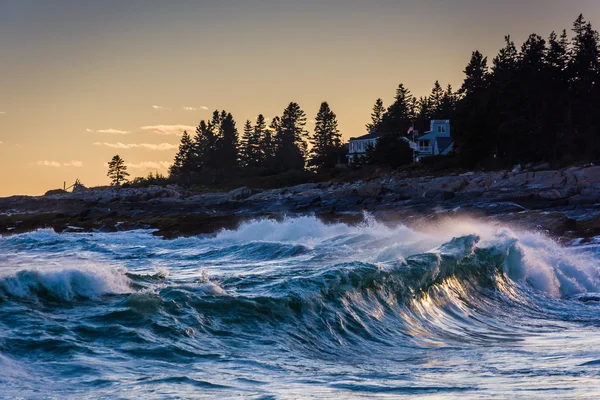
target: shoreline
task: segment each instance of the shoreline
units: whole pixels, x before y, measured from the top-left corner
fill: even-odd
[[[214,233],[224,228],[234,229],[243,221],[259,218],[281,218],[285,216],[314,215],[326,222],[360,223],[366,212],[378,220],[409,225],[451,217],[476,217],[542,231],[561,239],[593,237],[600,234],[600,167],[571,167],[559,170],[527,171],[471,172],[459,175],[411,177],[402,173],[394,173],[375,179],[350,183],[331,182],[311,183],[277,189],[261,190],[243,187],[226,192],[199,193],[187,188],[171,185],[166,187],[152,186],[145,188],[106,188],[88,189],[71,193],[40,196],[14,196],[0,199],[0,235],[10,235],[28,232],[42,228],[50,228],[57,232],[112,232],[136,229],[156,229],[155,235],[168,239],[184,236]]]

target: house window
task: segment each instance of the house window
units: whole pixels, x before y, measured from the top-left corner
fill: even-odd
[[[438,133],[445,133],[445,126],[440,125],[439,127],[438,125]]]

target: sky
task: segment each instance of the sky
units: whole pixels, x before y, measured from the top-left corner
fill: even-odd
[[[212,1],[146,0],[0,0],[0,196],[19,194],[35,195],[73,183],[78,177],[86,186],[108,185],[106,163],[117,153],[125,160],[132,176],[145,176],[152,171],[167,172],[183,130],[192,130],[215,109],[231,111],[240,131],[246,119],[254,120],[260,112],[268,118],[279,115],[290,101],[298,102],[312,121],[322,101],[328,101],[337,116],[344,139],[363,134],[374,102],[379,96],[389,106],[399,83],[403,83],[417,96],[429,94],[435,80],[460,88],[464,69],[473,50],[479,50],[491,60],[503,44],[504,35],[510,34],[519,46],[534,31],[545,37],[553,30],[569,29],[580,12],[600,30],[600,0],[216,0]]]

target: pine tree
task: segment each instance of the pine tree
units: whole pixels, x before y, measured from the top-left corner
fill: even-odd
[[[546,66],[547,74],[547,82],[549,93],[549,103],[547,111],[545,115],[545,129],[550,146],[551,158],[554,164],[561,158],[573,150],[571,142],[565,139],[569,136],[570,126],[569,77],[567,70],[569,60],[568,51],[568,39],[566,31],[564,29],[559,38],[554,31],[549,35]]]
[[[238,164],[238,133],[235,122],[231,113],[226,113],[224,110],[221,114],[221,134],[218,139],[217,142],[218,166],[224,170],[233,170]]]
[[[381,98],[378,98],[375,103],[371,115],[371,122],[366,125],[367,132],[377,131],[381,124],[383,117],[385,113],[385,109]]]
[[[456,109],[457,97],[453,90],[452,86],[449,84],[443,94],[439,111],[439,118],[444,119],[452,119],[455,113]]]
[[[265,160],[274,152],[271,148],[272,144],[272,139],[267,129],[266,121],[263,115],[259,114],[257,117],[255,124],[252,138],[254,143],[256,144],[256,167],[265,167]],[[267,140],[266,135],[269,134],[268,140],[269,144],[267,145]]]
[[[307,145],[306,138],[308,134],[304,128],[306,124],[306,116],[304,112],[297,103],[291,102],[286,108],[283,113],[280,120],[276,138],[277,147],[275,161],[277,169],[284,171],[292,169],[300,170],[304,169],[307,149]]]
[[[193,142],[194,150],[191,163],[193,164],[193,169],[197,172],[207,169],[213,169],[217,167],[217,136],[215,132],[216,127],[213,120],[208,122],[202,120],[196,129],[196,134]]]
[[[444,91],[441,86],[438,80],[436,80],[433,88],[429,97],[429,105],[432,111],[432,119],[440,119],[443,117],[441,109],[442,107],[442,103],[444,96]]]
[[[115,155],[109,163],[107,176],[111,179],[111,186],[119,186],[123,183],[127,182],[127,177],[130,175],[127,171],[127,167],[124,162],[124,161],[119,155]]]
[[[261,156],[262,156],[261,166],[267,170],[274,172],[276,168],[276,157],[278,145],[277,144],[278,133],[280,129],[281,122],[279,117],[274,117],[271,121],[268,128],[262,129],[266,121],[261,114],[257,120],[256,127],[261,126],[262,133],[260,143]],[[262,119],[262,125],[260,122]]]
[[[413,96],[407,88],[402,84],[400,84],[397,89],[394,103],[389,106],[383,118],[381,128],[384,133],[396,136],[404,136],[415,119],[415,104]]]
[[[171,178],[178,179],[185,177],[188,183],[190,183],[190,175],[194,169],[194,144],[189,134],[185,131],[184,131],[177,154],[175,156],[173,164],[170,168],[169,172]]]
[[[571,79],[572,101],[571,109],[573,121],[573,139],[576,147],[576,151],[586,155],[590,158],[600,156],[600,144],[597,139],[598,123],[594,117],[600,103],[600,56],[598,32],[593,29],[590,23],[586,21],[581,14],[574,23],[573,30],[575,35],[572,41],[572,54],[569,67],[569,71]]]
[[[519,145],[511,150],[517,154],[519,160],[536,161],[545,160],[551,152],[544,128],[544,124],[549,100],[546,63],[546,41],[537,34],[531,34],[522,46],[521,49],[517,79],[521,91],[519,113],[520,120],[512,134],[519,136]]]
[[[251,168],[255,167],[254,162],[255,157],[254,156],[255,152],[253,141],[254,129],[250,121],[251,120],[247,120],[244,125],[242,137],[240,143],[241,150],[240,153],[240,161],[242,166],[246,168]]]
[[[462,97],[460,102],[457,106],[457,122],[453,131],[453,136],[455,140],[455,148],[465,166],[474,167],[478,162],[489,157],[493,150],[494,143],[487,136],[489,132],[489,116],[488,101],[489,103],[487,57],[483,56],[479,51],[475,51],[464,71],[466,76],[460,91]]]
[[[327,102],[323,102],[315,119],[315,127],[314,134],[310,140],[312,145],[311,154],[311,158],[308,165],[315,167],[317,170],[321,170],[334,167],[340,154],[341,142],[341,135],[338,128],[337,116],[330,108]]]

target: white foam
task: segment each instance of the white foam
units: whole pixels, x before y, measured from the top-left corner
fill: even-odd
[[[69,301],[77,297],[96,299],[105,294],[123,294],[132,292],[129,285],[130,280],[125,275],[123,271],[111,268],[101,267],[84,266],[77,268],[56,268],[52,267],[45,269],[23,269],[17,272],[0,276],[0,291],[13,297],[24,298],[34,297],[43,292],[51,296],[62,300]]]

